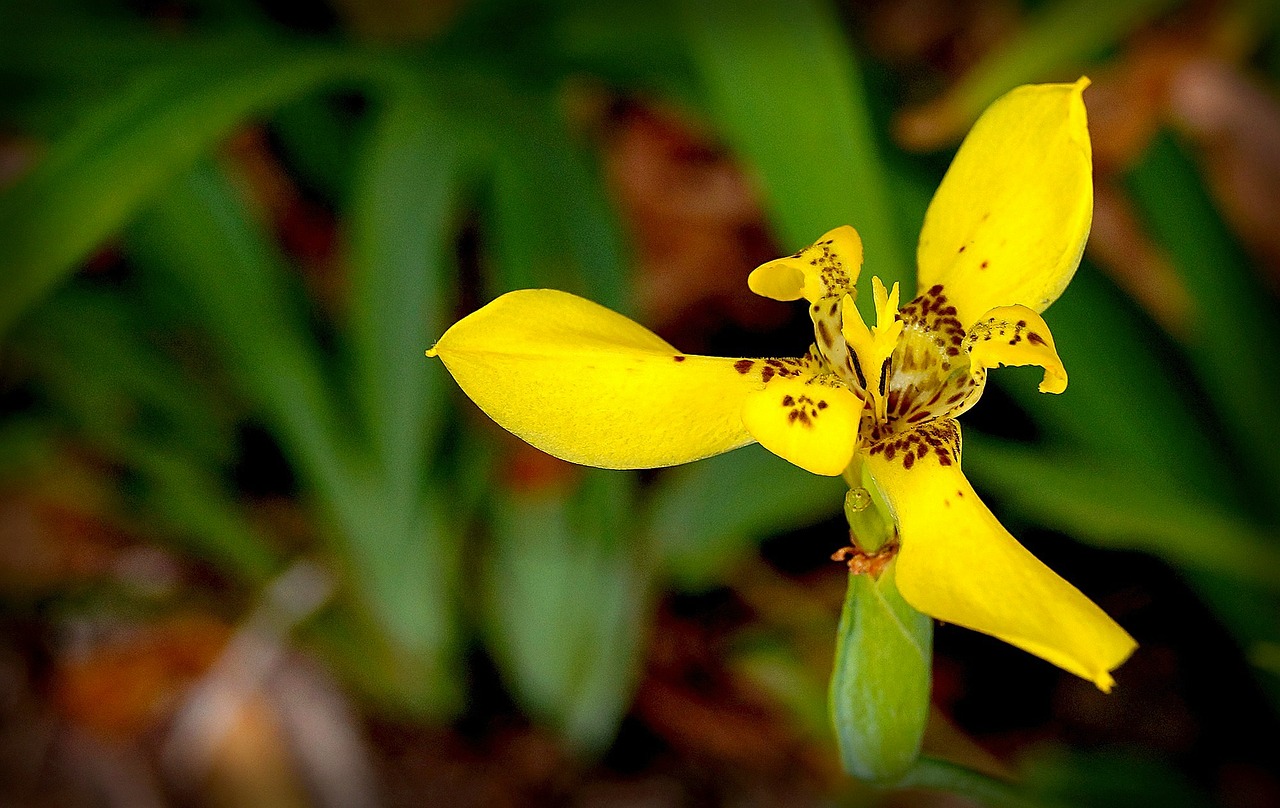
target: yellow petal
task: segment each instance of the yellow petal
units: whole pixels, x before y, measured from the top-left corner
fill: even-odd
[[[977,372],[981,369],[1003,366],[1037,365],[1045,370],[1038,391],[1059,394],[1067,388],[1067,373],[1057,353],[1051,333],[1041,316],[1024,306],[1002,306],[988,311],[972,325],[966,336],[971,365]]]
[[[832,375],[821,377],[793,377],[775,380],[765,389],[748,395],[742,411],[742,420],[750,434],[765,448],[811,473],[829,476],[840,475],[848,465],[857,447],[859,423],[863,407],[862,401],[847,387]]]
[[[804,298],[812,303],[826,297],[840,298],[846,291],[854,288],[861,270],[863,251],[861,239],[854,228],[846,225],[830,231],[812,245],[791,256],[773,260],[755,269],[748,278],[749,288],[755,293],[775,300],[788,301]]]
[[[800,360],[775,360],[777,367],[762,362],[684,355],[640,325],[595,303],[560,291],[523,290],[505,294],[452,326],[427,355],[440,357],[463,391],[498,424],[545,452],[568,461],[605,468],[644,468],[674,465],[721,453],[752,442],[740,416],[748,394],[764,387],[764,378],[796,373]]]
[[[867,453],[868,468],[887,499],[899,528],[901,547],[897,561],[897,583],[904,598],[915,608],[940,620],[984,632],[1023,649],[1109,690],[1114,682],[1109,672],[1120,665],[1137,646],[1133,639],[1095,604],[1024,549],[978,498],[959,467],[959,429],[953,420],[934,421],[891,444],[877,444]]]
[[[919,290],[942,284],[966,328],[983,312],[1000,305],[1022,304],[1040,313],[1059,297],[1076,270],[1089,232],[1092,215],[1091,147],[1082,95],[1089,82],[1083,78],[1074,84],[1027,85],[1014,89],[991,105],[966,137],[928,209],[918,247]]]

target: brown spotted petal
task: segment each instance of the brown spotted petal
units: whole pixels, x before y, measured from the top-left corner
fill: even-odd
[[[749,395],[801,374],[804,360],[740,360],[683,354],[641,325],[583,298],[554,290],[524,290],[505,294],[452,326],[427,355],[440,357],[463,391],[494,421],[536,447],[567,461],[605,468],[643,468],[669,466],[728,451],[751,442],[752,436],[742,422],[742,412]]]
[[[863,401],[846,385],[835,376],[828,374],[820,376],[803,375],[776,380],[764,389],[748,395],[742,411],[742,421],[752,436],[768,450],[812,473],[830,476],[840,475],[849,464],[858,446],[859,427],[863,410]]]
[[[1039,388],[1040,392],[1061,393],[1066,389],[1068,379],[1064,366],[1056,351],[1052,336],[1045,321],[1034,311],[1024,306],[1017,305],[998,307],[990,310],[972,325],[966,337],[966,345],[975,374],[988,367],[1035,365],[1045,370]]]
[[[791,301],[803,298],[813,304],[826,296],[838,299],[855,288],[861,270],[863,251],[861,239],[854,228],[846,225],[830,231],[812,245],[793,255],[765,263],[752,272],[748,279],[749,288],[758,295],[781,301]]]

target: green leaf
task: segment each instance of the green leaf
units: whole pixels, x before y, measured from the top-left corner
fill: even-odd
[[[1160,344],[1162,337],[1151,321],[1086,262],[1082,265],[1066,292],[1045,315],[1070,378],[1070,386],[1060,397],[1037,393],[1037,371],[1030,368],[1001,369],[992,377],[1028,411],[1051,438],[1100,456],[1121,458],[1143,472],[1173,478],[1185,484],[1193,484],[1232,506],[1240,493],[1233,484],[1218,447],[1193,406],[1189,391],[1179,381],[1177,359],[1169,355],[1174,346]]]
[[[1137,805],[1158,805],[1164,808],[1206,808],[1217,803],[1192,784],[1186,775],[1170,766],[1146,757],[1138,749],[1128,755],[1118,751],[1077,752],[1050,746],[1035,750],[1022,766],[1028,790],[1044,795],[1058,804],[1091,808],[1126,808]]]
[[[1056,803],[1031,797],[1022,789],[1014,785],[965,768],[949,762],[923,757],[892,786],[896,789],[925,789],[944,792],[956,795],[988,808],[1042,808]]]
[[[851,574],[838,630],[834,667],[829,692],[829,707],[844,768],[852,776],[871,781],[893,781],[907,772],[918,757],[929,712],[932,656],[932,619],[914,609],[902,599],[894,583],[894,562],[890,563],[879,577]]]
[[[491,201],[487,214],[498,288],[489,290],[494,295],[520,288],[554,288],[575,293],[618,311],[628,312],[627,263],[620,232],[597,169],[573,142],[549,95],[533,92],[522,98],[509,88],[494,87],[495,96],[481,111],[488,116],[482,125],[494,142]]]
[[[612,739],[630,700],[644,640],[648,595],[646,567],[627,528],[634,483],[631,475],[616,472],[590,471],[571,500],[556,490],[504,495],[495,505],[492,545],[485,558],[484,614],[489,645],[513,695],[534,718],[556,730],[573,749],[588,755],[600,753]]]
[[[206,163],[180,179],[132,229],[128,244],[145,271],[163,273],[188,293],[238,386],[255,405],[304,481],[316,492],[335,526],[336,550],[355,582],[352,591],[379,631],[367,641],[382,643],[405,706],[436,715],[456,709],[460,696],[457,674],[456,600],[459,556],[444,520],[442,503],[429,501],[419,508],[387,507],[388,495],[393,490],[342,419],[316,347],[307,330],[299,290],[291,287],[283,260],[265,234],[248,216],[227,179]]]
[[[139,441],[126,445],[119,458],[139,476],[140,485],[136,505],[143,516],[174,544],[196,557],[215,565],[245,584],[263,584],[283,567],[270,536],[249,521],[242,507],[221,480],[180,451],[169,447],[149,445]]]
[[[216,393],[144,340],[144,314],[124,295],[71,288],[49,300],[16,335],[13,349],[34,372],[54,409],[94,448],[138,476],[129,505],[153,522],[164,539],[246,583],[261,583],[280,566],[269,537],[250,523],[215,469],[230,460],[232,438],[227,414],[219,411]]]
[[[649,497],[644,517],[645,529],[665,569],[678,587],[689,589],[705,588],[720,583],[755,542],[786,530],[809,525],[839,513],[846,486],[840,479],[812,475],[754,444],[736,451],[665,472]]]
[[[288,51],[261,48],[236,54],[197,54],[178,64],[141,72],[124,90],[103,98],[80,116],[74,126],[57,137],[37,166],[0,196],[0,242],[6,245],[0,256],[0,333],[6,332],[23,312],[55,286],[108,237],[122,227],[146,201],[231,131],[249,119],[288,100],[324,87],[384,77],[378,62],[350,53]]]
[[[1186,346],[1193,365],[1218,410],[1238,452],[1246,459],[1260,480],[1244,479],[1240,485],[1252,490],[1259,512],[1275,517],[1280,489],[1280,465],[1273,450],[1280,442],[1280,420],[1276,416],[1276,401],[1280,400],[1280,362],[1268,347],[1280,344],[1280,326],[1271,297],[1232,238],[1207,193],[1193,163],[1172,137],[1166,135],[1156,138],[1127,178],[1137,207],[1158,243],[1163,246],[1195,302],[1195,317]]]
[[[147,337],[153,325],[152,311],[137,303],[133,292],[108,292],[72,287],[51,299],[14,335],[12,348],[38,375],[45,391],[74,422],[101,445],[118,445],[129,436],[155,444],[181,446],[186,454],[210,468],[230,461],[233,451],[233,415],[223,392],[180,364]]]
[[[821,0],[743,2],[680,2],[680,20],[715,123],[733,151],[743,158],[760,183],[771,220],[784,250],[803,248],[835,226],[852,224],[863,237],[868,266],[890,286],[899,281],[911,289],[915,270],[901,251],[893,211],[859,66],[832,8]],[[867,306],[863,316],[872,316],[870,294],[858,303]]]
[[[455,271],[452,259],[453,214],[461,167],[460,145],[440,110],[419,92],[409,91],[390,96],[361,158],[350,225],[352,284],[350,323],[354,391],[363,411],[374,452],[383,465],[383,475],[395,492],[389,507],[412,508],[423,485],[427,460],[445,416],[443,367],[425,358],[424,352],[443,331],[454,294],[451,288]]]
[[[1029,449],[970,433],[966,435],[965,468],[976,484],[996,494],[1005,504],[1042,524],[1105,548],[1150,552],[1184,569],[1219,573],[1280,590],[1280,541],[1196,489],[1156,475],[1135,474],[1132,466],[1081,453]]]

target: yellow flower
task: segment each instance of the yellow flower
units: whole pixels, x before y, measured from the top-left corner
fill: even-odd
[[[960,469],[961,432],[955,418],[977,402],[989,367],[1032,364],[1044,369],[1040,391],[1062,393],[1068,379],[1041,313],[1062,293],[1079,263],[1092,216],[1091,150],[1082,95],[1087,82],[1019,87],[990,106],[967,137],[928,209],[918,248],[919,296],[898,309],[898,292],[873,279],[877,322],[869,329],[853,306],[863,247],[853,227],[839,227],[795,255],[761,265],[748,279],[753,292],[779,300],[807,300],[816,342],[803,358],[739,359],[685,355],[642,326],[582,298],[552,290],[522,290],[504,295],[451,327],[427,355],[439,356],[464,391],[499,424],[544,451],[569,461],[606,468],[648,468],[685,463],[755,442],[816,475],[869,472],[892,510],[898,533],[896,583],[907,602],[925,614],[998,637],[1110,690],[1111,673],[1136,648],[1133,639],[1082,593],[1039,562],[1008,533],[975,493]]]

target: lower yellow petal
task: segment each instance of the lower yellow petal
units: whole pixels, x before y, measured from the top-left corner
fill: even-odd
[[[567,293],[550,290],[523,290],[505,294],[452,326],[427,355],[438,356],[466,394],[497,423],[543,451],[568,461],[605,468],[645,468],[675,465],[731,450],[752,441],[740,418],[747,395],[764,387],[767,380],[799,373],[800,360],[755,361],[684,355],[642,326],[595,303]]]
[[[1085,596],[1031,555],[1003,527],[976,494],[959,468],[959,427],[952,421],[932,422],[917,430],[914,441],[903,435],[889,448],[879,444],[868,451],[868,468],[894,512],[902,544],[897,561],[897,583],[904,598],[917,609],[940,620],[987,633],[1038,656],[1109,691],[1114,682],[1110,674],[1137,648],[1133,638]]]
[[[815,378],[793,377],[773,381],[766,389],[748,394],[742,412],[742,421],[752,436],[768,450],[812,473],[829,476],[840,475],[848,465],[856,449],[863,403],[849,388],[832,376]]]
[[[988,311],[971,326],[966,336],[971,365],[976,370],[1001,366],[1035,365],[1043,368],[1044,374],[1039,387],[1040,392],[1059,394],[1067,388],[1067,375],[1047,325],[1038,313],[1024,306],[1015,305],[998,307]]]

